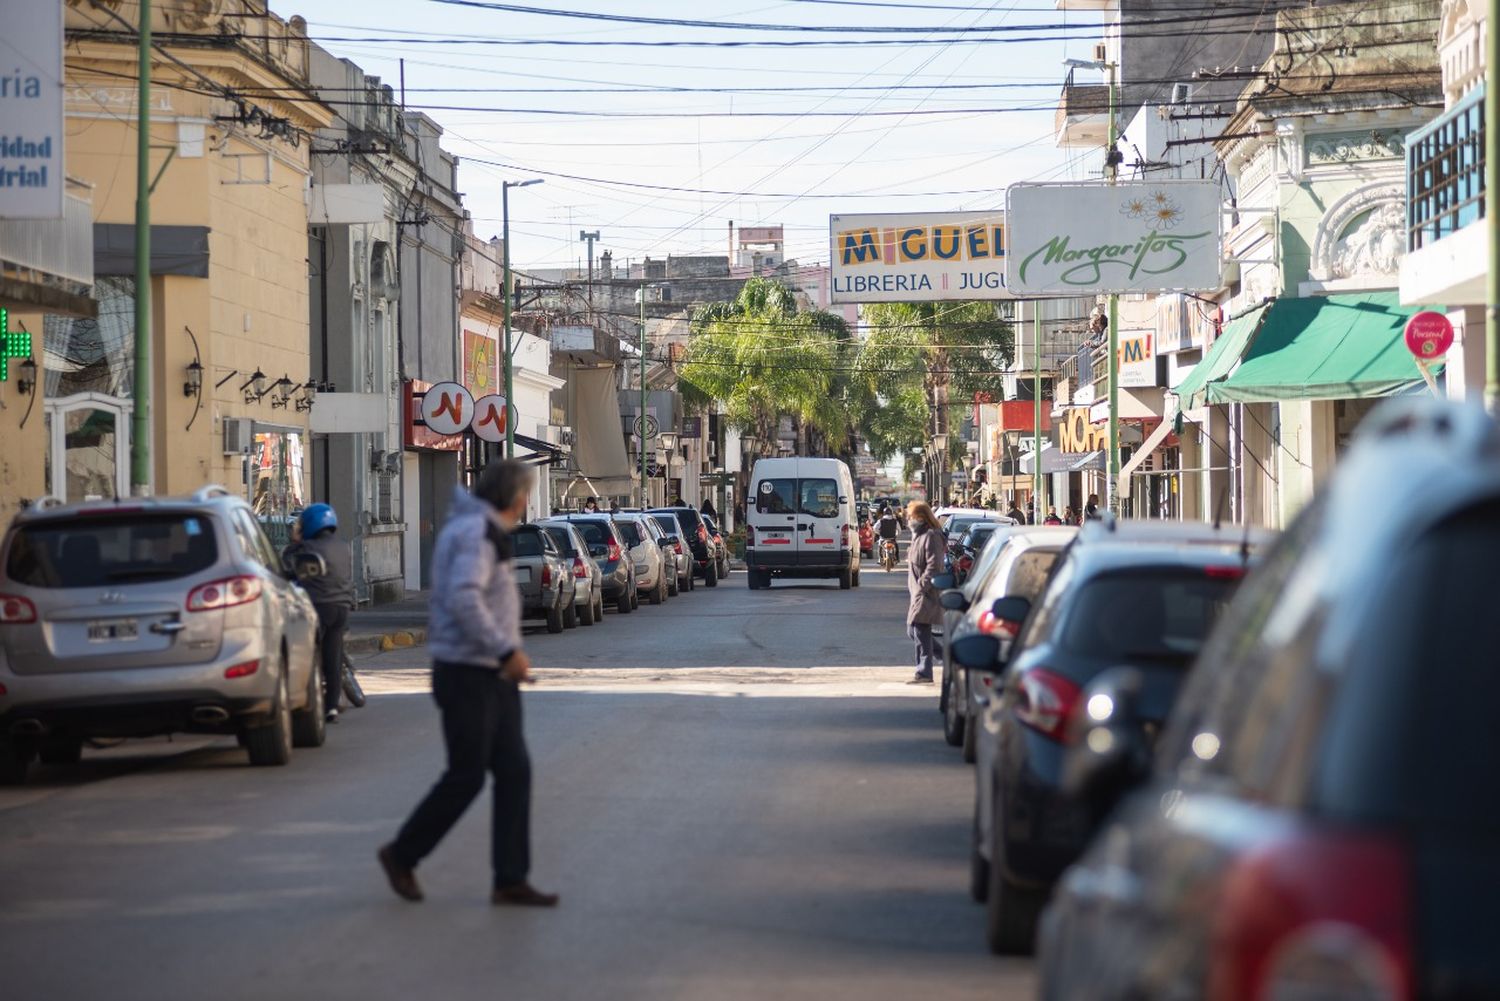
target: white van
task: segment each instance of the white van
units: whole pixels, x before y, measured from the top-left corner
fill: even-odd
[[[859,586],[859,557],[853,481],[847,464],[834,458],[790,457],[758,459],[752,472],[746,515],[746,559],[750,589],[769,587],[773,576],[837,578],[842,589]]]

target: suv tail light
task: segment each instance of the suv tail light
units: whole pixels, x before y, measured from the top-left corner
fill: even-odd
[[[589,572],[586,565],[581,557],[575,556],[573,564],[573,575],[577,578],[582,579],[589,577]]]
[[[28,599],[22,596],[0,595],[0,624],[28,624],[36,621],[36,612],[34,604]]]
[[[1209,566],[1204,568],[1205,575],[1210,578],[1221,579],[1240,580],[1245,576],[1246,570],[1241,566]]]
[[[677,555],[683,555],[684,551],[680,540],[673,543]]]
[[[255,674],[258,671],[259,663],[258,659],[227,667],[224,672],[224,678],[231,679],[245,677]]]
[[[546,588],[551,587],[552,579],[551,568],[550,564],[544,561],[542,565],[540,580],[541,587]]]
[[[260,578],[252,575],[240,575],[199,585],[190,591],[186,603],[186,610],[192,612],[224,609],[252,602],[260,598],[263,588]]]
[[[1408,858],[1400,841],[1366,834],[1301,834],[1255,849],[1234,863],[1227,873],[1215,919],[1207,996],[1213,1001],[1261,1001],[1314,996],[1351,1001],[1405,1001],[1413,996],[1412,905]]]
[[[610,562],[616,562],[622,560],[622,550],[618,543],[612,541],[607,544],[606,559]]]
[[[708,535],[705,525],[700,524],[697,529],[697,537],[700,542],[704,542],[706,544],[708,540]]]
[[[1019,677],[1020,695],[1016,709],[1016,716],[1020,722],[1060,742],[1066,741],[1069,721],[1077,709],[1081,698],[1081,688],[1071,680],[1044,668],[1035,668],[1022,672]]]

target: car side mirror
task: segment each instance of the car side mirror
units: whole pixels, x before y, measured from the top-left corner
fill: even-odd
[[[952,641],[951,650],[953,658],[960,666],[966,669],[986,673],[998,673],[1004,665],[1001,655],[1001,646],[998,637],[981,634],[974,634],[961,637]]]
[[[326,563],[322,557],[315,553],[303,551],[283,558],[283,566],[288,578],[301,582],[325,576],[327,572]]]
[[[962,612],[968,609],[969,603],[961,591],[956,589],[946,589],[939,595],[939,603],[942,608],[953,611]]]
[[[1075,718],[1070,731],[1071,743],[1063,764],[1063,790],[1085,804],[1096,819],[1102,819],[1125,794],[1146,780],[1152,756],[1138,707],[1145,679],[1138,669],[1118,667],[1101,672],[1086,688],[1082,699],[1083,711]]]
[[[932,585],[940,590],[948,590],[954,588],[957,584],[955,576],[950,573],[944,573],[933,576]]]

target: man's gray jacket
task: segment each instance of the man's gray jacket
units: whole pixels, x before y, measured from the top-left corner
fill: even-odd
[[[499,669],[503,660],[522,646],[520,599],[510,558],[500,559],[493,539],[503,538],[504,532],[494,507],[459,488],[449,518],[439,534],[432,555],[428,648],[434,660]]]

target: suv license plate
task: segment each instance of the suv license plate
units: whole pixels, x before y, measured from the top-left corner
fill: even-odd
[[[118,640],[133,640],[138,638],[138,631],[137,620],[131,619],[114,619],[110,620],[97,620],[88,623],[87,632],[89,642],[108,642]]]
[[[531,581],[531,567],[520,566],[514,568],[515,579],[520,584],[529,584]]]

